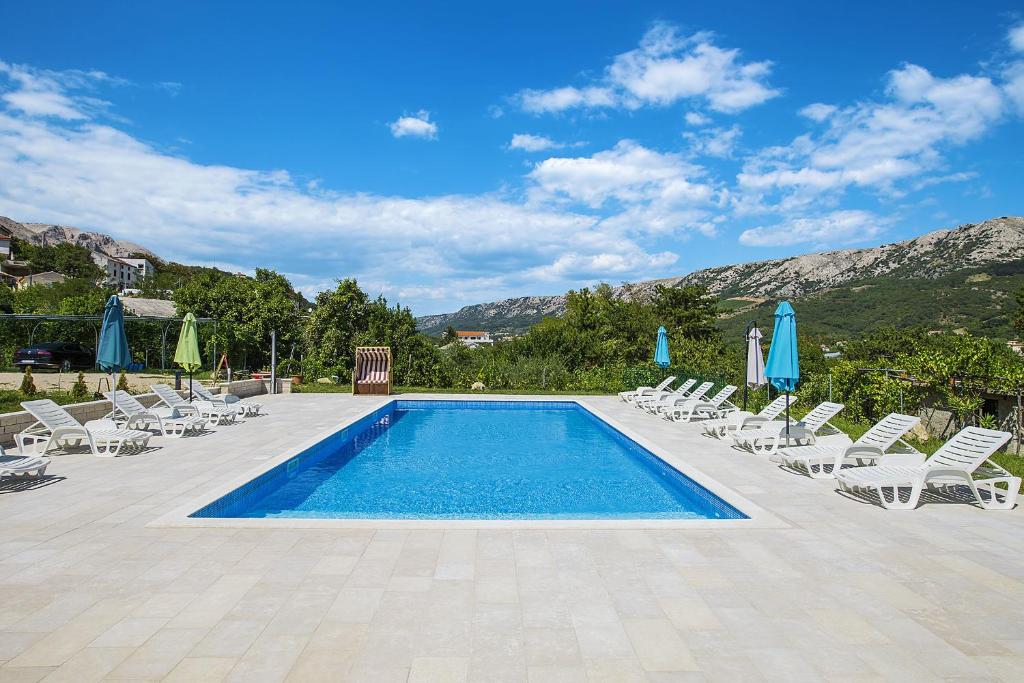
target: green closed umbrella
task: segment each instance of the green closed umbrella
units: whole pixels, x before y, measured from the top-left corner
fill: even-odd
[[[201,361],[198,343],[197,323],[195,316],[191,313],[187,313],[184,317],[173,361],[189,372],[189,401],[192,402],[192,380],[193,372],[201,367]]]
[[[105,306],[96,361],[100,369],[111,374],[112,406],[112,418],[116,418],[116,387],[114,376],[116,372],[126,369],[132,360],[125,332],[123,305],[117,294],[110,296]]]

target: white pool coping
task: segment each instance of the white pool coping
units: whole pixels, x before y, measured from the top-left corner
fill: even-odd
[[[366,410],[318,433],[282,453],[267,459],[234,479],[214,486],[149,523],[146,527],[228,528],[286,529],[291,528],[320,529],[624,529],[757,529],[790,528],[789,524],[703,472],[679,456],[671,453],[634,430],[625,426],[597,407],[586,395],[532,395],[410,394],[368,399]],[[746,515],[747,519],[487,519],[311,518],[193,518],[192,514],[388,404],[400,400],[437,400],[493,402],[571,402],[579,405],[637,444],[649,451],[665,463]]]

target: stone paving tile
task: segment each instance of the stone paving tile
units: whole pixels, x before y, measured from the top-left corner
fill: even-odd
[[[1024,614],[1015,608],[1024,592],[1024,512],[989,512],[962,504],[931,504],[909,512],[892,512],[838,495],[828,482],[812,481],[701,435],[698,427],[670,424],[601,396],[584,400],[658,448],[671,463],[697,469],[786,522],[784,528],[486,528],[158,528],[145,525],[221,482],[231,481],[293,445],[296,419],[313,433],[367,411],[380,402],[337,395],[266,397],[273,414],[193,439],[153,439],[159,450],[103,461],[81,454],[55,455],[49,472],[61,477],[31,488],[0,489],[0,680],[350,681],[672,681],[813,680],[846,681],[1017,680],[1024,660]]]

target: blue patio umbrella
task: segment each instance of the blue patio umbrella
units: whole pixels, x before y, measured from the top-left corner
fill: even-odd
[[[775,322],[770,350],[764,372],[765,376],[776,389],[785,392],[787,397],[786,412],[786,432],[788,446],[790,424],[789,411],[789,393],[795,388],[800,376],[799,365],[796,320],[795,312],[789,301],[782,301],[775,310]]]
[[[670,357],[666,330],[663,326],[658,328],[657,335],[655,358],[655,363],[662,368],[668,368],[671,362]]]
[[[125,331],[123,307],[121,301],[117,295],[112,295],[105,306],[96,361],[100,369],[111,374],[111,390],[116,392],[116,384],[114,384],[114,374],[126,368],[131,363],[132,359],[127,340]],[[112,402],[113,410],[116,414],[116,393],[114,393],[114,398]]]

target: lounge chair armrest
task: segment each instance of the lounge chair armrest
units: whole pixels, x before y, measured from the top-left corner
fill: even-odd
[[[890,453],[884,455],[880,464],[887,465],[915,467],[920,466],[924,464],[926,457],[920,453]]]
[[[876,446],[853,444],[846,449],[844,455],[847,458],[854,458],[860,461],[869,461],[873,463],[885,456],[884,450]]]
[[[971,474],[961,469],[955,468],[943,468],[935,467],[926,469],[924,473],[924,480],[926,484],[931,481],[944,480],[961,480],[967,483],[972,482]]]

